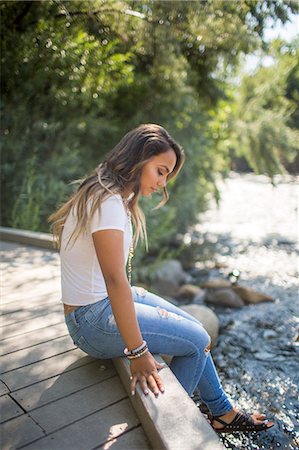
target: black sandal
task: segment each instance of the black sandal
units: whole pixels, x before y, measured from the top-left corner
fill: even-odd
[[[213,420],[214,420],[225,426],[221,428],[217,428],[213,427],[214,431],[218,433],[223,433],[244,432],[263,431],[271,428],[274,424],[269,427],[267,425],[268,421],[267,420],[261,423],[254,423],[253,419],[249,414],[243,413],[238,412],[233,420],[229,424],[218,417],[211,417],[211,424]]]

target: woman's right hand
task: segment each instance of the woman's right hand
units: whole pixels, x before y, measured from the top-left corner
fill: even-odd
[[[145,354],[138,358],[130,360],[131,378],[131,391],[132,395],[135,395],[135,390],[137,382],[139,382],[142,390],[146,396],[149,392],[148,387],[153,392],[155,396],[158,396],[159,391],[163,393],[165,389],[160,376],[158,370],[163,368],[166,364],[161,364],[156,361],[148,350]]]

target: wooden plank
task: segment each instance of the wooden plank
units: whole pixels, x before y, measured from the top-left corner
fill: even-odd
[[[116,439],[111,440],[104,444],[103,446],[95,448],[100,448],[103,450],[107,450],[111,448],[114,450],[151,450],[152,448],[141,426],[140,426],[120,436]],[[182,450],[184,449],[179,449]]]
[[[0,380],[0,396],[5,395],[5,394],[10,392],[7,386]]]
[[[0,397],[0,421],[1,423],[8,420],[21,415],[25,413],[24,412],[20,407],[10,396],[6,394]]]
[[[52,340],[53,338],[60,337],[68,335],[67,328],[64,322],[59,324],[44,328],[42,330],[34,330],[23,335],[19,336],[12,337],[6,338],[1,341],[0,350],[0,356],[26,348],[32,347],[35,345]]]
[[[19,301],[21,296],[19,291],[16,296],[16,300],[5,303],[1,303],[0,310],[0,316],[4,318],[10,314],[18,313],[22,311],[33,310],[39,308],[47,309],[53,305],[61,304],[60,297],[58,293],[45,294],[39,295],[34,298],[31,294],[29,300],[23,302]]]
[[[14,352],[0,357],[0,373],[2,374],[13,370],[48,358],[65,352],[75,348],[74,344],[70,336],[64,336],[66,337],[61,337],[42,344],[37,344],[36,346]]]
[[[11,396],[28,412],[31,410],[52,402],[80,390],[116,375],[116,372],[111,360],[96,360],[86,365],[73,370],[40,382],[12,393]]]
[[[133,398],[130,394],[130,374],[129,361],[125,358],[118,358],[113,361],[131,400],[136,412],[149,439],[153,448],[169,450],[177,449],[192,450],[222,450],[225,448],[221,445],[218,437],[184,389],[170,369],[166,367],[159,372],[166,388],[164,394],[160,394],[156,399],[153,394],[145,396],[138,383],[136,389],[136,393]],[[161,363],[165,363],[159,355],[155,355],[156,360]],[[188,442],[185,440],[188,435]]]
[[[115,439],[123,433],[139,425],[139,420],[134,412],[128,399],[125,399],[119,402],[93,414],[81,420],[59,430],[29,445],[25,450],[86,450],[103,445],[108,441]]]
[[[1,310],[1,314],[5,315],[18,310],[24,309],[29,306],[40,305],[47,306],[59,302],[61,297],[58,289],[56,290],[52,289],[52,292],[34,293],[28,289],[28,292],[24,291],[24,297],[20,290],[13,290],[10,294],[6,294],[4,299],[4,293],[2,293]]]
[[[66,426],[87,416],[127,397],[127,395],[117,375],[114,377],[89,387],[41,407],[31,411],[30,415],[45,431],[48,434],[62,427]]]
[[[55,356],[46,360],[29,365],[1,375],[1,379],[8,387],[12,391],[20,389],[46,379],[74,369],[88,363],[94,359],[87,355],[79,349],[75,349],[61,355]]]
[[[0,324],[1,322],[0,328],[5,327],[10,324],[21,323],[34,318],[44,316],[44,315],[58,312],[63,313],[63,308],[61,302],[56,301],[58,302],[47,305],[47,309],[42,303],[39,305],[34,307],[27,305],[27,308],[23,308],[17,311],[12,312],[5,314],[0,315]]]
[[[1,339],[17,336],[23,335],[34,330],[41,330],[52,325],[54,325],[65,322],[62,313],[52,313],[51,315],[45,314],[44,316],[35,318],[30,321],[23,322],[22,324],[15,324],[9,325],[2,329],[1,335]]]
[[[100,447],[95,447],[98,449],[107,450],[111,449],[116,450],[151,450],[152,448],[141,426],[138,427],[120,436],[116,439],[110,440]],[[182,448],[178,450],[183,450]]]
[[[42,430],[32,419],[29,415],[23,415],[15,418],[0,425],[1,446],[1,450],[13,450],[23,445],[24,445],[44,436],[44,432]]]

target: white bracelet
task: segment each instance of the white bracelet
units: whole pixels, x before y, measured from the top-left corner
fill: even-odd
[[[126,348],[124,349],[124,353],[126,356],[130,355],[134,355],[142,350],[147,346],[147,342],[143,340],[142,344],[138,347],[136,349],[132,350],[131,351]]]
[[[139,358],[148,352],[148,348],[146,346],[145,349],[138,353],[139,354],[133,355],[129,355],[126,357],[130,360],[136,359]]]

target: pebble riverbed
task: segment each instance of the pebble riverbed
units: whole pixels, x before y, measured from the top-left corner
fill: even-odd
[[[220,322],[220,333],[217,344],[212,353],[223,385],[233,402],[241,409],[247,412],[259,411],[266,413],[269,418],[275,421],[275,426],[269,431],[260,433],[225,435],[221,439],[226,448],[247,450],[252,449],[299,449],[298,418],[298,376],[299,372],[298,319],[298,178],[287,176],[274,178],[277,186],[273,186],[267,177],[250,174],[241,174],[232,173],[228,179],[219,183],[221,198],[219,208],[212,202],[209,211],[200,217],[200,222],[193,231],[193,238],[199,235],[207,255],[214,252],[215,257],[198,264],[198,276],[205,274],[210,262],[209,277],[226,277],[234,268],[240,271],[239,283],[271,296],[276,300],[272,303],[263,303],[247,306],[240,309],[214,308]],[[216,260],[221,268],[211,269]]]

